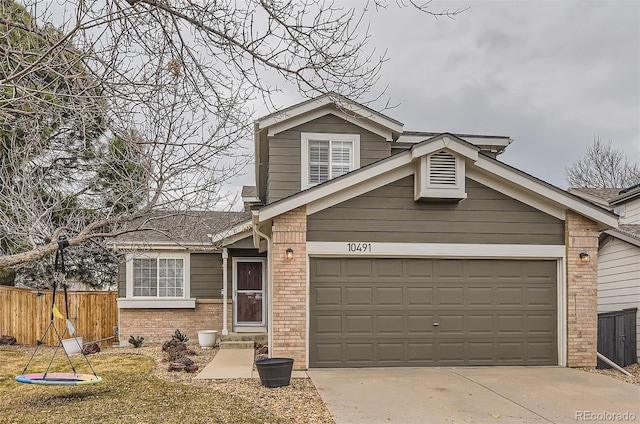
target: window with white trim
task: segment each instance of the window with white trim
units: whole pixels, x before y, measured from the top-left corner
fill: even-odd
[[[133,296],[136,297],[142,296],[147,297],[184,297],[184,259],[180,258],[138,258],[133,260]]]
[[[359,167],[359,149],[360,139],[359,134],[302,133],[301,160],[301,189],[305,189],[327,181],[345,174]]]

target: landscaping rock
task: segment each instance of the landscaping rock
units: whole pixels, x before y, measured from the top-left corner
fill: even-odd
[[[91,343],[84,346],[82,352],[84,355],[88,355],[93,354],[100,352],[100,348],[97,343]]]
[[[199,367],[196,365],[188,365],[190,366],[186,366],[184,369],[185,372],[192,373],[197,371]]]
[[[0,338],[0,345],[15,345],[16,343],[16,338],[12,336],[6,335],[2,335]]]

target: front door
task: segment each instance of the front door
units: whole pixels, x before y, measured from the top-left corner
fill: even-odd
[[[249,332],[266,331],[266,297],[263,283],[265,280],[265,260],[262,258],[233,258],[233,273],[234,294],[233,298],[234,314],[234,320],[233,324],[235,332]]]

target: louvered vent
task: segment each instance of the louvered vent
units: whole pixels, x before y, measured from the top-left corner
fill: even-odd
[[[429,184],[456,186],[456,158],[451,154],[444,151],[440,151],[431,155],[429,158]]]

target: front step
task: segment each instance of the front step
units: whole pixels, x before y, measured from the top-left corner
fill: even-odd
[[[219,348],[222,349],[254,349],[255,345],[255,341],[221,341],[219,344]]]
[[[267,333],[229,333],[231,334],[221,336],[219,345],[221,349],[253,349],[256,344],[266,344],[268,339]]]

